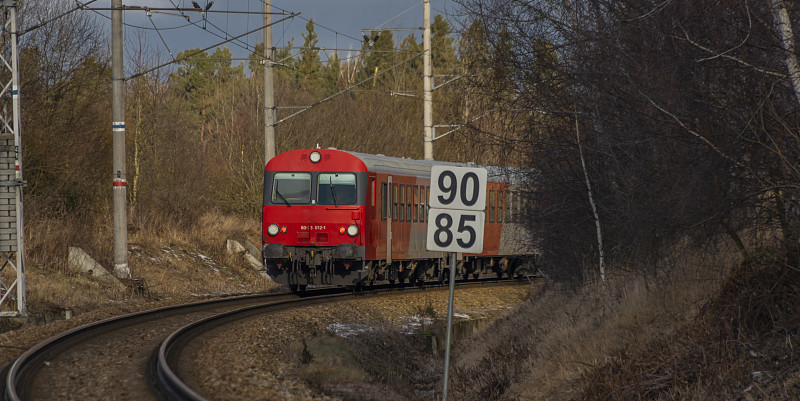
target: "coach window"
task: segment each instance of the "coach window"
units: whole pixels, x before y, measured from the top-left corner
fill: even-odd
[[[494,190],[490,190],[489,199],[489,222],[492,223],[495,221],[495,192]]]
[[[395,183],[393,184],[392,185],[393,199],[392,218],[393,222],[398,220],[398,191],[397,184]]]
[[[400,207],[399,214],[400,212],[399,221],[402,221],[401,222],[405,221],[405,209],[406,195],[405,191],[406,185],[404,184],[400,184],[400,202],[399,209]]]
[[[418,186],[412,184],[411,188],[411,192],[412,192],[410,196],[411,202],[411,221],[413,222],[417,222],[418,218],[417,208],[418,194]]]
[[[370,198],[371,206],[375,206],[376,198],[376,187],[375,178],[371,176],[370,181]]]
[[[387,184],[388,183],[384,182],[381,185],[381,194],[380,198],[381,212],[381,220],[385,222],[387,215],[386,216],[387,208]]]
[[[421,186],[418,187],[419,191],[419,195],[417,205],[418,221],[420,222],[424,222],[424,211],[425,197],[424,199],[425,193],[424,186],[419,185]]]
[[[419,202],[419,186],[415,185],[413,187],[413,222],[418,222],[419,218],[419,212],[418,214],[419,208],[418,209]]]
[[[425,193],[426,191],[425,200],[426,198],[425,213],[425,221],[427,222],[429,218],[430,204],[430,188],[426,186]]]
[[[284,173],[275,173],[273,181],[271,202],[277,204],[305,204],[310,202],[311,194],[311,173],[300,173],[286,172]]]
[[[412,221],[412,215],[410,212],[410,206],[412,199],[412,186],[410,185],[406,185],[406,204],[405,202],[406,208],[406,219],[407,223]]]
[[[507,193],[506,202],[506,222],[510,222],[513,223],[515,218],[513,207],[514,197],[514,191],[510,191]]]
[[[503,223],[503,217],[504,213],[505,205],[504,201],[506,192],[504,191],[498,191],[497,194],[497,209],[498,207],[497,213],[498,211],[497,222]]]
[[[422,187],[418,185],[419,186],[415,186],[415,221],[421,222],[422,221],[422,217],[419,212],[420,212],[420,207],[422,200],[421,191]]]
[[[507,222],[509,221],[510,205],[510,198],[511,192],[509,191],[505,191],[504,194],[504,201],[505,217],[504,221]]]
[[[321,205],[351,205],[356,204],[357,200],[356,183],[356,177],[354,173],[320,173],[318,176],[317,203]]]
[[[412,214],[413,192],[413,185],[407,185],[407,204],[406,202],[407,208],[406,206],[407,211],[406,215],[407,217],[407,221],[411,222],[412,220]]]

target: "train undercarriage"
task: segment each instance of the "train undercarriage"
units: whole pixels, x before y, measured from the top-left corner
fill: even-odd
[[[286,285],[297,291],[303,291],[309,286],[342,286],[347,287],[370,286],[378,284],[407,284],[442,283],[449,279],[450,264],[448,255],[433,259],[387,260],[364,260],[363,249],[343,250],[339,247],[282,247],[279,253],[277,249],[268,249],[269,245],[264,248],[263,259],[267,272],[278,284]],[[525,256],[468,256],[456,261],[456,274],[457,280],[512,277],[529,274],[533,267],[533,259]]]

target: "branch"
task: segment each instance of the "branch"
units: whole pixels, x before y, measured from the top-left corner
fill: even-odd
[[[726,154],[709,140],[697,132],[688,127],[675,115],[659,105],[648,96],[638,90],[636,91],[647,100],[652,105],[660,111],[673,119],[684,129],[691,134],[707,144],[709,146],[721,156],[727,160],[728,160],[738,167],[746,167]]]
[[[709,53],[714,54],[714,56],[697,60],[699,62],[710,60],[716,58],[723,58],[728,59],[747,67],[768,75],[774,76],[782,78],[786,77],[786,74],[784,74],[772,71],[756,66],[741,59],[727,54],[724,54],[734,49],[730,49],[721,53],[717,52],[698,43],[691,39],[685,29],[681,26],[686,41],[698,48]]]

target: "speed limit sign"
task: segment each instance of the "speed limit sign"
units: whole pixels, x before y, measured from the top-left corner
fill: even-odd
[[[427,250],[432,251],[460,252],[465,253],[479,253],[483,251],[483,232],[485,213],[487,171],[483,168],[475,168],[448,166],[433,166],[431,172],[431,182],[430,207],[427,231]]]

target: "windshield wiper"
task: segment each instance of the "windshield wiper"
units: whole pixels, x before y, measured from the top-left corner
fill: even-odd
[[[286,205],[287,207],[291,207],[291,205],[281,193],[279,192],[278,188],[278,184],[276,181],[275,192]]]
[[[329,184],[333,199],[335,208],[336,207],[338,207],[337,197],[336,196],[336,192],[333,184],[332,183],[332,178],[329,179]]]

